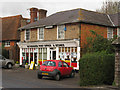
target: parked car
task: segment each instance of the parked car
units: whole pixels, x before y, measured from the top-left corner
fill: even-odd
[[[0,55],[0,67],[8,67],[6,68],[11,69],[12,68],[14,64],[14,60],[6,59],[4,56]]]
[[[46,61],[41,65],[39,70],[38,73],[38,78],[41,79],[42,79],[43,76],[52,77],[56,80],[57,80],[57,81],[61,79],[62,76],[66,76],[66,75],[70,77],[74,77],[75,75],[75,70],[71,67],[65,62],[61,60],[48,60]]]

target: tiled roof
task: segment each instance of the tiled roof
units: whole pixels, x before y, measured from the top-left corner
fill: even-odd
[[[115,26],[120,26],[120,12],[118,13],[109,15],[111,19]]]
[[[20,15],[16,15],[18,16],[13,16],[1,18],[2,20],[2,40],[19,40],[19,37],[17,29],[18,31],[18,29],[21,25],[21,20],[22,16]]]
[[[38,21],[31,23],[23,27],[19,28],[20,29],[28,29],[37,27],[41,27],[51,25],[58,25],[68,23],[79,22],[83,22],[88,23],[101,25],[108,26],[113,26],[112,23],[109,18],[107,14],[100,13],[92,11],[82,9],[78,8],[80,9],[67,10],[67,11],[58,12],[47,17]]]

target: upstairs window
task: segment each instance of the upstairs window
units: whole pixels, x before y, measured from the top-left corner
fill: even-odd
[[[64,39],[65,35],[64,29],[65,27],[65,25],[59,25],[58,28],[58,32],[57,30],[58,34],[58,39]]]
[[[28,28],[25,33],[25,40],[30,40],[30,30]]]
[[[118,28],[117,31],[117,36],[120,37],[120,28]]]
[[[5,42],[5,47],[10,47],[10,41],[6,41],[8,42]]]
[[[38,40],[43,40],[44,38],[44,28],[38,28]]]
[[[108,40],[112,39],[113,37],[113,28],[108,28],[107,31],[107,36]]]

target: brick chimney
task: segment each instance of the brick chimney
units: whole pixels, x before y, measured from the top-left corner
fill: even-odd
[[[39,20],[46,17],[47,10],[41,9],[38,10],[39,14]]]
[[[30,23],[37,21],[37,15],[38,9],[36,8],[30,8]]]

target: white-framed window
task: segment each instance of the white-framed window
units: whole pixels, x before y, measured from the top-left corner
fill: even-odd
[[[44,38],[44,28],[38,28],[38,40],[43,40]]]
[[[117,28],[117,36],[120,37],[120,28]]]
[[[113,38],[113,28],[108,28],[107,31],[107,36],[108,40],[112,38]]]
[[[5,47],[10,47],[10,41],[6,41],[5,43]]]
[[[30,40],[30,30],[28,28],[25,32],[25,40]]]
[[[61,25],[57,26],[57,39],[64,39],[65,37],[65,30],[64,32],[65,25]]]

